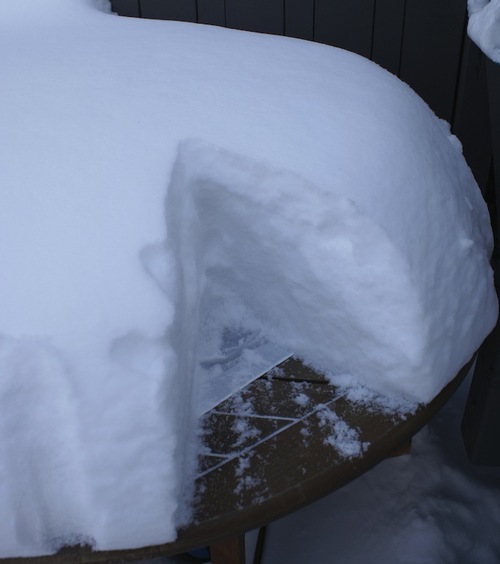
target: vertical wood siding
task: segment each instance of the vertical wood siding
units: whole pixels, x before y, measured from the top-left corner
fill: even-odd
[[[198,23],[222,26],[226,26],[225,5],[225,0],[198,0],[197,4],[198,8]]]
[[[141,16],[140,11],[140,6],[139,4],[140,0],[112,0],[112,9],[117,13],[124,16],[139,17]]]
[[[352,51],[369,58],[371,57],[371,51],[375,0],[315,0],[315,28],[314,39],[319,42],[324,43]]]
[[[493,161],[493,169],[495,173],[493,177],[494,183],[494,188],[496,192],[497,214],[500,214],[500,65],[488,59],[486,62],[487,70],[489,102],[489,109],[491,133],[491,137]],[[498,226],[500,226],[498,219],[499,215],[497,215]],[[497,381],[500,379],[497,374]]]
[[[226,26],[232,28],[267,33],[278,35],[284,35],[284,0],[226,0]]]
[[[377,63],[394,74],[399,75],[400,70],[401,52],[406,3],[406,0],[376,0],[373,26],[372,59]]]
[[[310,40],[314,40],[314,22],[315,0],[285,0],[284,23],[284,32],[286,36]]]
[[[182,21],[197,22],[197,0],[140,0],[140,9],[142,17],[147,18]]]
[[[411,85],[417,93],[424,98],[439,116],[449,121],[452,119],[466,18],[466,2],[454,0],[407,0],[402,43],[400,77]]]
[[[491,167],[492,142],[490,132],[490,114],[488,100],[488,88],[486,59],[480,50],[470,39],[466,38],[464,44],[464,48],[458,84],[454,120],[454,132],[462,142],[464,155],[475,176],[478,183],[484,191],[488,183]]]

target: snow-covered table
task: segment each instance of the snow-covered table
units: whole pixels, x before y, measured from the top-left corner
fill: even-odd
[[[0,2],[0,50],[3,54],[0,117],[6,143],[1,144],[0,239],[0,552],[3,557],[52,555],[66,545],[87,544],[100,552],[166,544],[166,552],[239,532],[291,510],[322,493],[319,489],[290,498],[289,479],[306,493],[307,465],[285,456],[290,444],[304,460],[319,460],[346,480],[381,457],[400,442],[372,433],[374,412],[369,412],[366,438],[356,405],[361,396],[384,395],[388,406],[431,402],[471,357],[496,322],[498,307],[489,260],[493,242],[487,207],[462,154],[460,142],[409,87],[369,61],[348,52],[308,42],[180,23],[120,18],[109,13],[109,3],[95,0],[29,0],[21,5]],[[287,406],[283,431],[198,478],[197,485],[208,492],[234,492],[218,502],[195,500],[196,528],[181,529],[191,518],[199,417],[292,353],[327,376],[329,395],[311,401],[318,413],[295,417]],[[308,392],[293,384],[287,405],[308,406]],[[237,422],[243,447],[258,431],[245,419]],[[340,386],[348,404],[336,399],[333,386]],[[400,424],[389,416],[387,430]]]
[[[213,409],[204,416],[204,452],[199,459],[199,475],[196,481],[196,504],[192,523],[180,530],[177,540],[173,543],[130,550],[93,552],[81,547],[64,549],[56,555],[23,559],[9,559],[8,562],[29,562],[33,564],[56,564],[82,562],[122,562],[177,554],[208,545],[225,546],[219,557],[212,556],[212,563],[244,564],[241,541],[235,542],[247,531],[260,527],[328,494],[364,473],[383,459],[403,452],[414,434],[428,422],[454,392],[471,366],[472,360],[458,374],[431,402],[412,413],[382,411],[378,408],[347,398],[321,376],[291,357],[268,373]]]

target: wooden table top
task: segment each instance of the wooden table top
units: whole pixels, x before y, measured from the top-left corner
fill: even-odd
[[[36,563],[121,562],[178,554],[244,533],[284,516],[334,491],[362,474],[409,442],[412,436],[422,428],[451,396],[471,367],[471,360],[433,401],[411,413],[385,412],[375,405],[348,400],[341,391],[295,358],[290,358],[203,416],[203,453],[199,459],[199,475],[196,481],[194,517],[190,525],[181,529],[174,543],[129,550],[94,552],[87,548],[67,548],[52,556],[2,559],[2,564],[26,562]],[[343,451],[339,449],[335,439],[344,436]]]

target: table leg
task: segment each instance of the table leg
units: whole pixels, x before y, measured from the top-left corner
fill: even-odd
[[[409,441],[394,451],[390,454],[389,454],[387,458],[396,457],[398,457],[403,455],[407,455],[411,453],[412,442],[411,438]]]
[[[216,543],[210,545],[211,563],[214,564],[245,564],[245,538],[244,534],[239,536],[235,537]]]

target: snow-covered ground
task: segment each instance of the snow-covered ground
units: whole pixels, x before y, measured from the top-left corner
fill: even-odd
[[[66,543],[88,543],[99,549],[127,548],[171,541],[189,509],[179,491],[188,496],[198,414],[293,351],[343,386],[365,386],[403,402],[428,402],[466,362],[495,323],[497,306],[489,260],[493,240],[486,206],[461,152],[460,143],[408,86],[374,64],[354,54],[309,42],[184,23],[122,18],[110,13],[108,1],[98,0],[29,0],[0,3],[0,175],[0,515],[0,556],[50,554]]]

